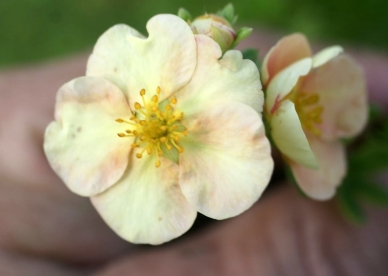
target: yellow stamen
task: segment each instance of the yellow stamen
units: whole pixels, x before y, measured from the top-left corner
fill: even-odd
[[[150,155],[155,153],[157,160],[154,166],[159,167],[161,166],[161,160],[158,158],[163,155],[163,149],[171,150],[175,147],[178,153],[183,153],[184,149],[178,143],[183,136],[187,136],[187,132],[182,125],[180,120],[184,117],[184,113],[174,110],[173,106],[177,103],[177,99],[174,97],[169,99],[169,103],[165,107],[162,112],[159,108],[159,103],[161,88],[157,86],[156,90],[156,94],[147,100],[145,96],[146,92],[145,88],[140,90],[140,96],[142,97],[143,105],[135,101],[134,107],[136,111],[132,115],[128,121],[121,118],[114,120],[118,123],[127,123],[135,127],[133,128],[125,130],[125,133],[118,133],[118,137],[134,137],[135,139],[132,148],[142,148],[142,150],[134,155],[138,158],[142,158],[145,151]],[[176,155],[176,151],[172,153]]]

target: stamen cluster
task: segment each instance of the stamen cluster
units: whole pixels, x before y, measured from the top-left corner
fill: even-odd
[[[146,151],[150,155],[155,154],[157,158],[155,165],[157,168],[162,164],[159,157],[163,155],[163,149],[171,150],[176,149],[180,154],[185,150],[178,143],[178,142],[182,136],[187,136],[187,132],[181,122],[184,117],[184,113],[174,110],[173,106],[177,103],[177,99],[174,97],[170,99],[167,104],[159,102],[161,89],[157,87],[155,96],[154,94],[148,102],[145,98],[146,90],[142,89],[140,93],[143,105],[137,102],[134,105],[135,111],[128,121],[121,118],[116,119],[116,122],[129,124],[133,128],[125,130],[125,133],[118,133],[118,137],[135,137],[134,143],[132,144],[132,148],[143,148],[140,152],[136,153],[136,158],[141,158]]]

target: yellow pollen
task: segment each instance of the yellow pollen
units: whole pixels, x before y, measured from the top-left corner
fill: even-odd
[[[142,148],[141,152],[136,152],[135,156],[139,159],[143,157],[143,153],[146,152],[150,155],[153,154],[156,158],[155,167],[161,167],[161,161],[159,157],[163,155],[163,151],[170,150],[168,151],[175,150],[171,153],[175,156],[184,152],[184,149],[178,143],[183,136],[187,136],[187,131],[182,124],[180,120],[184,117],[184,113],[182,112],[175,111],[172,105],[177,104],[177,99],[173,97],[169,99],[169,103],[165,105],[164,110],[159,108],[160,103],[159,101],[161,92],[161,88],[157,86],[156,93],[151,97],[144,96],[147,94],[146,89],[141,89],[140,94],[142,98],[142,104],[135,102],[134,107],[136,111],[133,114],[128,120],[120,118],[114,120],[118,123],[125,123],[131,126],[130,129],[125,130],[125,133],[116,133],[120,137],[133,137],[134,141],[131,146],[133,148]]]
[[[295,108],[297,112],[303,128],[314,134],[318,136],[321,135],[321,130],[316,126],[322,122],[322,114],[324,110],[323,106],[319,104],[319,95],[314,93],[299,92],[295,92],[294,96],[294,100]]]

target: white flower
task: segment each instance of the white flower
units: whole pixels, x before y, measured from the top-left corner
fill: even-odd
[[[44,148],[50,164],[71,190],[79,195],[91,197],[92,203],[109,226],[123,238],[134,243],[160,244],[179,236],[190,228],[198,212],[215,219],[223,219],[237,215],[247,209],[259,198],[269,181],[273,167],[269,144],[265,135],[261,117],[263,98],[258,70],[251,61],[243,60],[240,51],[228,51],[221,60],[221,50],[217,43],[205,35],[195,35],[184,21],[174,15],[159,15],[152,18],[147,25],[149,37],[145,38],[135,30],[125,25],[114,26],[100,37],[88,62],[87,76],[73,80],[63,86],[58,92],[55,119],[46,130]]]

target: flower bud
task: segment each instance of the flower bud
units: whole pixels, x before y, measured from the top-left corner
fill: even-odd
[[[208,36],[218,43],[222,50],[224,52],[229,49],[233,46],[237,37],[236,34],[231,25],[225,18],[218,16],[214,14],[206,14],[196,18],[191,24],[191,28],[195,34],[203,34]]]

